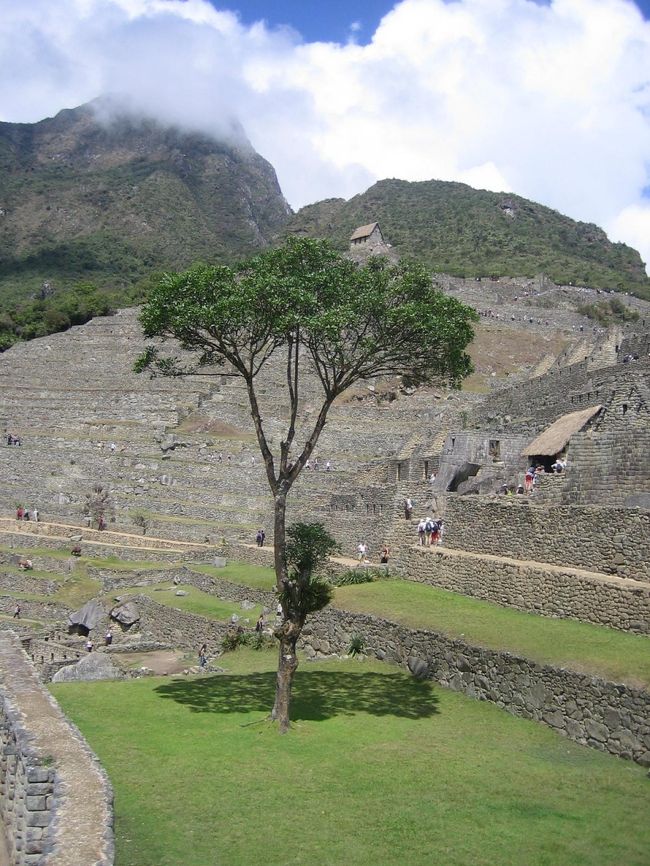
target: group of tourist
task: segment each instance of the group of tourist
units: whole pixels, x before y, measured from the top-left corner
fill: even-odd
[[[370,560],[369,556],[370,550],[367,542],[363,541],[357,545],[357,558],[360,563],[369,564]],[[382,547],[379,560],[381,564],[388,564],[390,553],[390,549],[386,543]]]
[[[262,548],[266,539],[266,535],[264,529],[260,528],[256,534],[256,541],[257,547]]]
[[[526,471],[523,482],[515,486],[504,483],[498,488],[498,493],[505,496],[529,494],[533,492],[541,475],[547,474],[544,465],[530,465]],[[558,456],[550,467],[550,474],[561,474],[566,470],[567,464],[566,458]]]
[[[12,446],[21,446],[22,442],[21,438],[13,435],[9,433],[7,433],[6,441],[7,439],[7,445]]]
[[[442,519],[437,519],[432,516],[420,519],[417,526],[418,544],[421,546],[432,546],[441,544],[444,530],[444,524]]]
[[[19,521],[30,521],[39,522],[39,512],[37,508],[34,508],[30,513],[29,509],[24,508],[22,505],[18,505],[16,512],[16,519]]]

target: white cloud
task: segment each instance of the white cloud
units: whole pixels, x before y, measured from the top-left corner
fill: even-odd
[[[635,204],[623,209],[617,216],[604,226],[612,240],[625,242],[638,250],[646,266],[650,265],[650,201],[643,204]]]
[[[402,0],[381,22],[369,44],[303,43],[292,30],[270,30],[262,23],[246,28],[233,13],[217,11],[207,0],[52,0],[0,0],[0,54],[5,62],[0,84],[0,118],[33,121],[107,92],[127,92],[162,118],[213,131],[222,130],[233,113],[239,117],[255,147],[275,165],[283,190],[294,207],[324,197],[353,195],[381,177],[458,180],[485,188],[517,192],[577,218],[599,223],[644,252],[648,262],[648,206],[641,201],[650,165],[650,25],[627,0],[555,0],[549,6],[526,0]]]

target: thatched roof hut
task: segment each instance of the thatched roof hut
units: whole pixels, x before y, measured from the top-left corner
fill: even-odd
[[[522,451],[522,455],[532,457],[553,457],[562,452],[573,435],[583,429],[588,422],[603,408],[600,404],[579,411],[563,415],[547,428],[538,436]]]

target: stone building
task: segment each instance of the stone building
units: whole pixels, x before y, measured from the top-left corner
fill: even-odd
[[[397,257],[392,248],[385,240],[378,222],[374,222],[355,229],[350,238],[350,249],[349,253],[353,259],[362,260],[371,255],[376,255],[387,256],[393,261],[397,261]]]

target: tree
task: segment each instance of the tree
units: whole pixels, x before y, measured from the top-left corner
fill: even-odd
[[[140,316],[145,337],[174,338],[185,355],[162,355],[159,347],[149,346],[136,363],[135,370],[168,376],[207,374],[238,376],[245,384],[256,434],[274,504],[274,560],[278,592],[283,600],[290,582],[285,522],[287,495],[312,454],[334,400],[357,381],[377,376],[406,374],[415,385],[441,377],[455,387],[472,369],[465,349],[473,336],[471,324],[478,315],[470,308],[432,288],[430,275],[419,264],[392,265],[384,259],[372,258],[362,267],[339,255],[327,243],[308,239],[290,239],[285,246],[266,252],[235,267],[196,265],[183,274],[166,274],[155,284]],[[265,428],[257,388],[258,377],[275,355],[281,358],[286,382],[287,426],[275,454]],[[284,732],[289,727],[289,699],[292,679],[297,665],[294,647],[302,626],[295,608],[282,601],[285,630],[281,630],[275,705],[271,714]],[[295,442],[306,377],[316,377],[322,397],[315,419],[306,427],[300,442]]]
[[[145,509],[137,508],[129,511],[129,516],[134,525],[139,526],[142,530],[142,535],[145,536],[148,528],[149,520],[149,514]]]
[[[90,526],[96,523],[99,528],[109,520],[114,520],[115,514],[115,507],[110,492],[107,487],[99,483],[93,485],[92,490],[85,495],[85,500],[82,513],[90,519]]]

